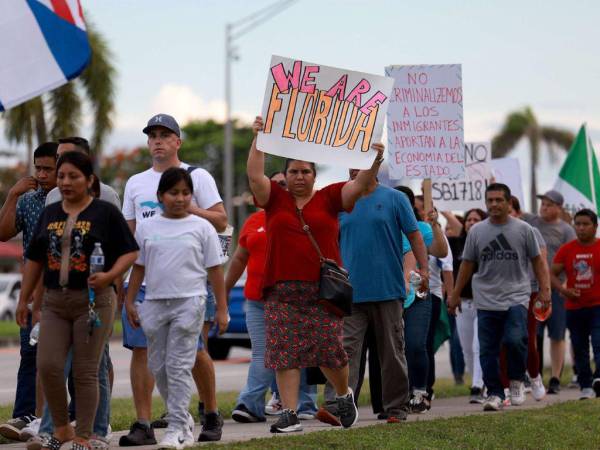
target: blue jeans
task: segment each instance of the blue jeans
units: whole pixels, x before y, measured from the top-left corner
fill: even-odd
[[[252,351],[252,356],[247,378],[247,384],[240,393],[237,403],[242,404],[255,416],[261,418],[265,418],[265,395],[269,387],[275,386],[275,372],[271,369],[264,368],[264,357],[266,344],[265,340],[264,305],[263,301],[255,301],[247,300],[245,304],[246,322],[251,341]],[[306,385],[306,373],[303,369],[299,397],[298,412],[314,414],[317,410],[316,406],[317,386]]]
[[[30,333],[32,329],[31,322],[31,313],[28,313],[27,328],[20,328],[20,363],[17,378],[17,384],[13,414],[13,419],[27,415],[35,415],[36,401],[36,364],[37,346],[30,346],[29,341]]]
[[[452,315],[449,315],[449,321],[451,332],[451,336],[449,341],[450,349],[450,361],[453,374],[455,379],[463,378],[465,371],[465,363],[456,324],[456,316]]]
[[[417,389],[425,391],[428,385],[429,367],[429,357],[427,349],[427,344],[430,325],[432,314],[432,303],[431,296],[429,295],[423,299],[416,299],[404,312],[404,317],[405,351],[408,368],[408,373],[411,390]]]
[[[527,307],[520,305],[511,307],[506,311],[477,310],[478,334],[480,349],[480,362],[483,374],[483,380],[489,395],[495,395],[504,400],[504,390],[500,377],[499,357],[502,344],[506,346],[507,354],[507,372],[510,380],[523,381],[526,369],[528,336],[527,329]]]
[[[110,407],[111,393],[108,373],[109,359],[109,345],[107,341],[101,360],[98,373],[99,393],[99,401],[96,413],[93,429],[93,433],[98,436],[103,437],[107,435],[110,418]],[[44,406],[44,410],[39,432],[40,434],[44,433],[51,434],[54,432],[54,426],[47,402]],[[72,350],[70,350],[67,356],[64,372],[65,380],[68,378],[72,365]]]
[[[595,306],[566,311],[566,317],[574,352],[575,362],[577,369],[577,381],[582,389],[591,387],[593,378],[600,378],[600,306]],[[590,338],[591,338],[595,368],[593,375],[590,364],[590,356],[589,352]]]

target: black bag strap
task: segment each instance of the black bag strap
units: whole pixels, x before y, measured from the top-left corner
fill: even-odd
[[[302,214],[302,210],[300,208],[296,208],[296,211],[302,226],[303,231],[307,234],[310,240],[318,255],[321,262],[326,261],[315,239],[310,230],[310,227],[306,223]]]
[[[199,167],[193,166],[188,166],[187,171],[187,173],[191,175],[192,172],[198,168]]]

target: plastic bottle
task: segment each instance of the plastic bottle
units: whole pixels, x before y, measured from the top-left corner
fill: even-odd
[[[90,275],[96,273],[104,271],[105,257],[100,243],[96,241],[95,247],[90,257],[90,269],[89,271]]]
[[[552,312],[552,307],[551,303],[546,306],[537,296],[534,303],[533,312],[534,316],[538,321],[543,322],[547,320],[550,316]]]
[[[32,329],[30,333],[29,345],[31,346],[35,346],[38,342],[39,340],[40,324],[38,321]]]
[[[422,278],[420,274],[412,270],[409,274],[409,281],[415,293],[416,297],[420,298],[424,298],[426,296],[426,292],[423,292],[419,291],[420,286],[421,284]]]

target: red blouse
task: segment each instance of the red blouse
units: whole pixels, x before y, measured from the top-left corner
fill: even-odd
[[[249,300],[260,300],[262,296],[261,291],[262,281],[265,264],[267,241],[266,232],[265,211],[259,211],[248,217],[241,230],[239,240],[239,245],[248,251],[247,278],[244,289],[244,296]]]

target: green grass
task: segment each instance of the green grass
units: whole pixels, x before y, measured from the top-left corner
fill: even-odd
[[[533,449],[600,449],[599,416],[600,400],[573,401],[550,406],[542,409],[457,417],[393,425],[385,424],[348,430],[330,430],[297,436],[282,436],[258,439],[226,445],[209,446],[213,448],[240,449],[367,449]],[[203,445],[195,448],[207,448]]]
[[[10,338],[18,340],[20,337],[19,331],[20,329],[18,325],[17,325],[15,321],[2,320],[0,323],[0,338]]]

